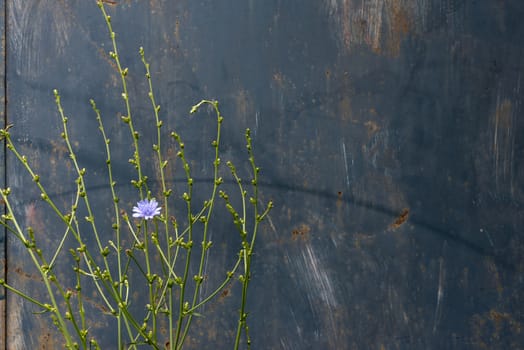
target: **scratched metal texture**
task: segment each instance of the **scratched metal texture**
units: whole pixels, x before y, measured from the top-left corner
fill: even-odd
[[[5,22],[5,2],[0,0],[0,32],[1,30],[0,39],[0,68],[0,94],[0,121],[1,125],[5,125],[6,116],[5,109],[6,105],[5,84]],[[0,287],[0,349],[5,349],[5,334],[6,326],[5,322],[6,318],[5,315],[6,297],[4,289]],[[0,234],[0,278],[5,279],[6,265],[5,263],[6,259],[6,243],[5,234],[2,229],[3,234]],[[0,182],[2,187],[5,187],[5,153],[4,147],[1,147],[0,152]]]
[[[254,349],[524,349],[524,137],[522,77],[524,66],[524,3],[520,0],[493,1],[483,0],[308,0],[222,1],[200,0],[118,0],[108,8],[112,16],[123,62],[129,67],[135,119],[144,143],[152,142],[155,133],[137,48],[143,45],[149,58],[166,132],[176,128],[184,136],[200,186],[207,187],[212,173],[211,141],[214,128],[211,115],[188,116],[189,107],[201,98],[219,99],[225,118],[223,159],[232,159],[246,175],[243,131],[247,126],[253,130],[254,147],[262,172],[262,199],[273,199],[276,205],[260,233],[249,299],[249,324]],[[7,80],[8,122],[14,124],[13,137],[57,200],[64,207],[70,203],[75,176],[60,136],[60,123],[53,103],[52,88],[60,89],[81,164],[88,169],[90,190],[101,203],[111,201],[105,184],[103,147],[88,100],[96,99],[114,143],[115,170],[122,185],[135,175],[127,160],[131,155],[128,133],[118,119],[123,110],[117,74],[108,57],[109,43],[103,21],[93,0],[10,0],[0,3],[7,8]],[[5,349],[59,349],[62,343],[44,315],[34,315],[37,309],[8,294]],[[53,247],[61,231],[18,162],[7,154],[7,179],[24,226],[33,226],[41,243]],[[235,325],[238,284],[229,293],[206,307],[206,317],[198,321],[188,348],[230,349]],[[19,244],[7,237],[8,280],[17,286],[38,291],[38,278]],[[208,276],[218,276],[239,244],[224,219],[211,230],[216,243]],[[105,349],[115,348],[110,317],[93,319],[91,331],[101,338]],[[119,188],[130,210],[134,200],[133,192]],[[165,154],[173,157],[174,143],[166,143]],[[168,179],[181,188],[180,174]],[[105,217],[103,204],[96,208],[103,221]]]

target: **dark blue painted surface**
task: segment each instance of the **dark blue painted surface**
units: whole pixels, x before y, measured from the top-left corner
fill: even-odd
[[[148,108],[137,48],[143,45],[151,60],[159,103],[163,106],[166,129],[177,128],[185,137],[202,184],[211,177],[211,154],[208,147],[214,125],[186,117],[189,107],[201,98],[218,98],[226,118],[224,157],[243,163],[243,129],[251,127],[264,181],[263,197],[277,203],[260,237],[250,300],[252,338],[256,349],[504,349],[524,347],[523,326],[523,168],[522,72],[524,67],[524,6],[521,2],[404,0],[371,2],[343,0],[303,1],[119,1],[111,8],[123,58],[131,72],[132,93],[144,96],[135,106],[146,135],[155,131],[146,118]],[[108,41],[103,21],[92,1],[8,1],[7,73],[8,121],[12,123],[19,143],[36,163],[40,173],[61,180],[52,185],[64,204],[70,201],[70,188],[62,180],[74,177],[60,161],[66,156],[59,140],[59,126],[50,91],[59,87],[84,166],[94,169],[91,184],[102,191],[102,143],[94,141],[98,131],[87,100],[96,98],[116,142],[128,142],[126,132],[117,133],[117,114],[122,111],[117,76],[107,60]],[[26,348],[53,347],[40,321],[32,321],[31,309],[13,305],[8,311],[8,342]],[[235,293],[210,308],[212,328],[200,328],[204,339],[194,346],[227,348],[235,320],[226,314]],[[18,207],[29,224],[51,224],[17,165],[8,156],[7,177],[9,185],[24,193]],[[11,279],[17,279],[25,263],[16,258],[20,248],[12,243],[8,248]],[[128,149],[118,149],[116,169],[122,179],[129,177]],[[19,327],[39,329],[21,338]],[[223,259],[228,249],[216,256]],[[234,244],[226,238],[227,248]]]
[[[5,296],[5,291],[1,289],[0,294],[0,348],[5,348]],[[6,254],[6,240],[4,234],[0,234],[0,278],[5,279],[6,272],[5,268]],[[5,83],[0,87],[0,96],[2,96],[0,111],[0,123],[5,126],[5,116],[6,118],[5,109],[6,104],[5,93]],[[0,165],[0,172],[2,187],[5,187],[5,153],[3,147],[0,153],[0,158],[3,160]],[[2,40],[1,41],[0,49],[2,53],[0,57],[0,65],[5,67],[5,35],[4,31],[1,35]],[[0,28],[5,28],[5,12],[0,12]],[[0,80],[5,82],[5,70],[6,69],[0,71]],[[4,8],[6,3],[2,0],[0,3],[0,8]]]

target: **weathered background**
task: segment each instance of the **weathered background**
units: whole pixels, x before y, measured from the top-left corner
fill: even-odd
[[[185,137],[202,184],[212,175],[211,156],[212,121],[187,117],[189,107],[203,97],[219,99],[226,119],[224,157],[244,165],[243,129],[252,128],[257,158],[263,170],[263,199],[273,199],[277,205],[261,232],[249,304],[254,349],[524,349],[524,138],[522,75],[524,68],[524,3],[520,0],[263,0],[140,0],[118,0],[108,8],[113,17],[123,62],[130,70],[130,81],[139,125],[146,135],[154,135],[137,47],[144,46],[152,65],[157,97],[167,129],[176,127]],[[125,145],[115,151],[117,173],[122,179],[131,176],[129,140],[117,117],[123,111],[117,73],[108,59],[109,42],[104,23],[94,0],[0,0],[5,12],[2,64],[5,82],[1,89],[3,118],[14,125],[13,134],[17,142],[64,206],[70,203],[74,177],[59,137],[60,123],[53,103],[52,88],[60,89],[82,164],[91,171],[90,186],[101,199],[108,195],[100,174],[104,174],[103,148],[88,101],[96,99],[114,141]],[[0,346],[10,349],[57,349],[61,343],[45,325],[45,316],[33,316],[34,309],[8,294]],[[17,194],[17,207],[25,225],[32,225],[48,245],[55,242],[53,223],[18,163],[9,154],[0,165],[5,181]],[[196,329],[192,336],[194,348],[230,348],[237,307],[229,302],[239,295],[233,287],[232,293],[207,308],[209,327]],[[8,281],[32,289],[34,275],[19,244],[8,237],[0,257],[4,259]],[[214,252],[216,261],[224,263],[235,242],[217,227],[213,240],[226,242]]]

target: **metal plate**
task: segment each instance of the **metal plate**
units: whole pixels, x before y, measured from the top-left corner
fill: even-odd
[[[523,1],[352,0],[296,1],[130,1],[116,0],[111,10],[123,60],[129,68],[135,114],[146,141],[154,134],[138,50],[143,45],[149,57],[167,131],[176,128],[185,138],[202,185],[212,177],[210,141],[213,134],[213,121],[187,117],[190,106],[202,98],[219,99],[225,116],[224,157],[245,165],[243,130],[251,127],[263,178],[262,196],[277,203],[260,236],[249,303],[251,334],[255,349],[506,349],[523,347],[524,161],[521,76],[524,66]],[[129,140],[118,119],[123,110],[117,74],[108,58],[109,43],[103,21],[93,1],[11,0],[7,4],[7,118],[19,144],[64,206],[70,202],[74,176],[59,136],[61,126],[53,104],[52,88],[60,89],[82,165],[89,169],[90,183],[99,199],[107,195],[103,180],[103,148],[88,101],[94,97],[103,113],[114,142],[123,146],[115,151],[115,166],[123,184],[131,176]],[[8,349],[60,348],[60,341],[33,308],[20,304],[11,295],[8,299],[7,340]],[[54,244],[53,223],[19,164],[7,155],[7,182],[19,195],[18,209],[26,224],[36,226],[43,242]],[[195,328],[190,348],[229,348],[235,325],[234,287],[231,294],[208,307],[209,315]],[[20,246],[8,239],[8,279],[28,288],[34,287],[34,271],[29,268]],[[226,261],[236,243],[220,222],[213,232],[216,241],[224,239],[224,249],[215,251],[217,261]],[[111,322],[104,320],[97,326],[106,333]]]

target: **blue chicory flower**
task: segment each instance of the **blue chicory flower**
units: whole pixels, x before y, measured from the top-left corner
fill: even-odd
[[[144,218],[145,220],[149,220],[156,216],[160,215],[161,208],[158,203],[155,199],[148,200],[148,199],[138,201],[137,206],[133,206],[133,217],[138,218]]]

